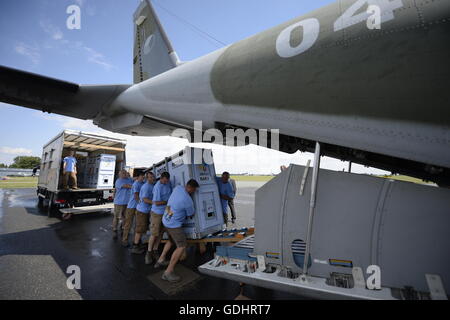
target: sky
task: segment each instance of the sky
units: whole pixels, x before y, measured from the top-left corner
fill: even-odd
[[[132,84],[133,21],[132,16],[141,0],[13,0],[15,1],[0,1],[0,64],[7,66],[80,84]],[[189,61],[282,23],[332,2],[332,0],[153,0],[157,14],[182,61]],[[64,129],[82,130],[127,139],[127,160],[129,166],[149,166],[179,151],[187,145],[187,141],[168,137],[163,138],[133,137],[113,134],[97,127],[89,122],[0,103],[0,163],[10,164],[17,155],[41,156],[42,146]],[[214,150],[217,171],[229,171],[233,173],[277,174],[281,165],[298,164],[304,165],[312,158],[312,154],[300,153],[290,155],[254,146],[235,148],[206,145]],[[81,8],[81,30],[70,30],[66,27],[67,7],[75,4]],[[347,168],[348,164],[334,159],[324,158],[322,164],[324,168],[338,170]],[[354,165],[354,172],[379,174],[383,172]],[[214,40],[195,30],[197,28],[211,36]]]

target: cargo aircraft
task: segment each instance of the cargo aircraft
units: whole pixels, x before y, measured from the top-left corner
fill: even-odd
[[[134,84],[82,85],[0,66],[0,101],[16,105],[81,119],[91,120],[100,127],[113,132],[141,136],[164,136],[179,128],[194,130],[194,121],[202,121],[204,129],[254,129],[275,128],[280,130],[280,151],[294,153],[298,151],[314,151],[317,142],[321,143],[321,154],[339,159],[432,181],[441,186],[450,186],[450,91],[448,87],[450,76],[450,0],[339,0],[329,5],[189,62],[180,61],[149,0],[141,2],[133,18],[135,43],[134,48]],[[378,21],[371,11],[378,12]]]

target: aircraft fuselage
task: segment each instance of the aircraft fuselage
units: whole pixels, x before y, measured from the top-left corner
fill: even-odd
[[[120,95],[113,105],[114,113],[124,110],[184,127],[193,127],[193,121],[203,121],[204,129],[217,128],[221,124],[244,128],[278,128],[283,136],[320,142],[446,168],[450,168],[450,111],[449,107],[450,91],[445,87],[450,71],[448,59],[450,26],[450,5],[449,1],[377,0],[344,0],[330,5],[173,69],[132,87]],[[379,29],[370,27],[371,15],[367,11],[369,5],[378,5],[381,10]],[[135,134],[149,135],[136,130]],[[295,146],[294,151],[302,146]]]

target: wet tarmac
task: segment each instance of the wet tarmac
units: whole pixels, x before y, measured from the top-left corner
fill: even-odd
[[[239,284],[231,281],[205,276],[196,271],[198,266],[212,259],[214,250],[210,245],[206,254],[202,255],[193,247],[188,249],[188,259],[181,264],[178,271],[189,280],[179,286],[167,286],[159,280],[161,271],[145,265],[143,255],[134,255],[111,238],[111,214],[88,214],[76,216],[71,221],[62,221],[56,218],[50,218],[38,210],[35,189],[21,189],[19,190],[0,190],[0,299],[159,299],[232,300],[240,293]],[[235,201],[238,213],[238,227],[254,225],[254,192],[262,183],[243,183],[238,185],[239,191]],[[244,295],[252,299],[301,299],[301,297],[247,285],[244,289]],[[65,272],[70,265],[78,265],[81,270],[81,290],[68,290],[66,283],[67,279],[70,275]]]

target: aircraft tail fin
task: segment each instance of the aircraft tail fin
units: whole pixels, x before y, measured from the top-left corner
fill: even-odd
[[[135,35],[134,44],[134,83],[140,83],[176,67],[180,63],[177,55],[173,48],[167,35],[158,18],[150,0],[142,0],[140,5],[133,16],[134,22]]]

